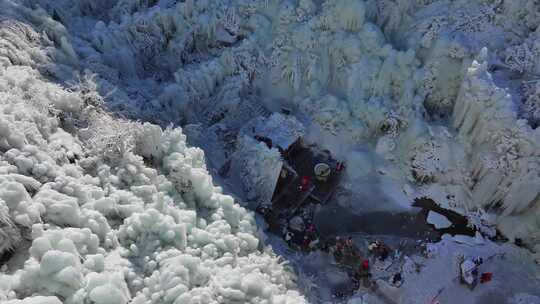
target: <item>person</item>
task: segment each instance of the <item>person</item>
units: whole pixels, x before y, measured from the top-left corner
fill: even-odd
[[[366,288],[367,287],[370,285],[369,279],[371,275],[369,269],[370,271],[370,264],[368,259],[364,259],[363,261],[362,259],[361,265],[357,273],[358,278],[363,280],[363,284]]]
[[[349,236],[346,242],[347,247],[348,247],[352,248],[353,244],[352,237]]]
[[[472,289],[476,286],[477,282],[478,268],[478,266],[473,260],[469,259],[465,259],[460,265],[460,281],[468,286]]]
[[[307,227],[306,230],[306,234],[309,238],[311,241],[317,238],[317,235],[314,224],[308,221]]]
[[[380,243],[377,250],[378,250],[378,255],[380,260],[382,261],[386,260],[386,258],[390,255],[390,251],[391,251],[389,247],[382,243]]]
[[[382,261],[386,260],[386,259],[390,254],[391,251],[389,247],[383,243],[377,240],[368,246],[368,250],[373,253]]]
[[[309,247],[309,239],[307,235],[304,235],[302,241],[302,245],[304,249],[308,249]]]
[[[340,238],[342,237],[337,236],[336,239],[336,248],[340,250],[342,250],[344,247],[344,241]]]
[[[343,242],[344,255],[351,257],[355,256],[354,255],[354,249],[353,244],[352,237],[348,237],[346,241]]]
[[[303,192],[307,191],[309,189],[310,181],[310,177],[308,176],[303,176],[301,179],[299,187],[299,190]]]
[[[370,266],[369,261],[368,259],[364,259],[362,262],[362,266],[361,266],[363,271],[369,271]]]
[[[370,243],[368,246],[368,251],[370,252],[374,252],[376,249],[378,245],[378,241],[377,241]]]
[[[359,279],[368,275],[370,267],[370,264],[368,259],[360,259],[360,265],[357,270],[355,274],[355,278]]]
[[[336,242],[335,246],[334,255],[336,259],[341,259],[343,254],[343,243],[340,237],[338,235],[336,238]]]
[[[401,273],[398,272],[393,275],[391,281],[394,286],[399,287],[401,286],[402,282],[402,277]]]

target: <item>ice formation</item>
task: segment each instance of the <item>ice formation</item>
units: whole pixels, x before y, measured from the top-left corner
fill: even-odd
[[[442,206],[469,216],[474,226],[486,227],[476,214],[489,214],[491,226],[479,230],[492,236],[495,225],[509,240],[521,240],[540,257],[540,189],[539,4],[534,0],[461,0],[295,0],[149,1],[127,0],[5,0],[0,2],[0,254],[13,252],[23,260],[6,264],[0,275],[0,300],[9,303],[301,303],[305,300],[296,289],[293,273],[259,239],[254,216],[213,183],[212,171],[230,167],[230,179],[239,181],[246,200],[267,201],[273,189],[271,182],[281,164],[279,152],[245,135],[256,119],[276,119],[271,113],[285,108],[307,129],[300,132],[309,141],[315,141],[353,166],[348,185],[353,193],[362,179],[377,175],[385,191],[401,187],[411,201],[416,196],[429,196]]]
[[[442,229],[450,227],[452,224],[446,217],[442,215],[432,211],[429,211],[427,218],[427,222],[430,224],[434,225],[436,229]]]
[[[103,100],[91,78],[82,79],[78,86],[60,86],[47,80],[46,69],[70,70],[81,63],[67,40],[68,34],[64,27],[41,9],[29,9],[14,1],[2,2],[2,62],[0,88],[0,254],[10,251],[24,255],[24,247],[30,253],[23,264],[7,264],[1,275],[0,301],[10,303],[193,303],[224,301],[271,303],[299,303],[305,300],[294,288],[294,277],[278,258],[260,244],[253,216],[215,186],[207,171],[202,150],[188,147],[181,128],[168,128],[117,119],[102,111],[100,107]],[[80,3],[80,10],[92,9],[97,2]],[[47,34],[39,34],[39,25]]]
[[[58,298],[34,299],[46,303],[164,303],[234,299],[238,301],[269,301],[280,303],[303,300],[294,290],[292,277],[276,257],[261,249],[252,215],[215,187],[206,170],[201,149],[187,147],[181,129],[162,129],[152,125],[123,126],[123,131],[137,138],[150,134],[155,140],[133,141],[133,147],[113,151],[120,153],[108,166],[102,150],[86,149],[79,133],[66,133],[61,127],[68,122],[33,107],[32,102],[41,103],[44,109],[57,106],[53,97],[67,95],[83,109],[83,99],[79,93],[71,93],[60,87],[47,84],[36,71],[12,66],[4,71],[16,73],[19,78],[2,82],[4,103],[0,105],[2,121],[11,121],[3,131],[4,144],[1,163],[0,194],[2,205],[2,252],[16,250],[20,242],[31,242],[30,255],[21,269],[9,268],[2,278],[10,286],[0,294],[2,300],[28,297],[35,294],[53,295]],[[146,166],[142,158],[153,158],[157,169]],[[96,144],[119,146],[116,142],[102,141]],[[88,138],[92,146],[97,143]],[[31,82],[32,86],[22,85]]]

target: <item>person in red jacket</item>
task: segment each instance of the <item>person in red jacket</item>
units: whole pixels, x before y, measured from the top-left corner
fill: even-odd
[[[301,179],[299,187],[299,190],[303,192],[307,191],[309,189],[310,181],[310,177],[308,176],[303,176]]]
[[[363,284],[366,288],[367,287],[371,284],[370,283],[369,279],[371,275],[369,269],[370,271],[370,264],[368,259],[364,259],[363,261],[362,259],[361,265],[358,270],[357,275],[359,279],[362,279]]]
[[[361,270],[362,269],[364,271],[369,271],[370,266],[369,261],[370,260],[364,259],[362,262]]]
[[[491,281],[492,279],[493,274],[490,272],[485,272],[487,273],[482,273],[480,279],[480,283],[483,284]]]

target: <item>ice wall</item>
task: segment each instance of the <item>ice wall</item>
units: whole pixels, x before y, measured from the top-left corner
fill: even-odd
[[[215,186],[207,170],[202,150],[188,146],[181,128],[166,128],[113,117],[102,109],[104,101],[93,77],[82,77],[76,83],[60,85],[52,81],[46,71],[72,71],[79,64],[63,38],[69,36],[58,26],[49,35],[38,31],[43,17],[53,25],[59,25],[42,10],[24,7],[18,2],[1,2],[2,26],[0,30],[0,42],[4,47],[0,59],[0,256],[12,250],[19,258],[3,266],[0,275],[0,301],[10,303],[189,303],[214,302],[299,303],[306,302],[295,289],[294,276],[271,251],[259,243],[257,228],[252,213],[242,208]],[[80,9],[92,13],[100,3],[80,3]],[[55,61],[68,62],[64,67]]]
[[[424,105],[429,114],[450,118],[450,127],[456,130],[457,136],[451,141],[457,141],[463,148],[463,158],[454,163],[458,169],[433,175],[438,182],[437,189],[426,190],[441,203],[467,212],[479,208],[498,214],[499,227],[507,237],[525,239],[533,248],[538,242],[538,205],[540,197],[539,162],[539,133],[536,122],[537,103],[536,94],[536,48],[534,43],[537,39],[538,15],[530,9],[535,5],[531,0],[498,2],[480,1],[475,3],[436,1],[415,11],[408,10],[400,20],[401,28],[405,28],[405,39],[393,36],[395,40],[415,49],[429,77],[428,90]],[[439,161],[432,168],[441,168]]]
[[[538,238],[538,232],[534,231],[538,226],[538,221],[533,214],[537,214],[540,207],[540,149],[539,143],[540,135],[539,129],[533,130],[524,119],[518,119],[517,114],[513,107],[510,95],[494,83],[486,61],[487,52],[485,48],[479,57],[468,70],[456,101],[453,114],[453,124],[467,148],[467,152],[471,155],[471,180],[469,185],[471,193],[470,203],[478,207],[493,210],[501,214],[500,219],[504,232],[511,236],[528,239],[534,243]],[[505,216],[523,217],[524,222],[508,231]]]

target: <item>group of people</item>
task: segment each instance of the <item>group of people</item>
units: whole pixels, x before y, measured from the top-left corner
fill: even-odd
[[[354,244],[352,237],[343,238],[339,236],[326,241],[321,242],[315,225],[308,219],[299,217],[305,222],[300,223],[293,220],[290,223],[284,230],[284,239],[290,246],[298,248],[305,252],[316,250],[321,250],[329,253],[333,255],[337,263],[346,269],[356,289],[362,285],[367,288],[372,287],[371,262],[374,258],[383,261],[390,257],[392,251],[389,246],[378,240],[373,242],[368,246],[366,255],[362,254],[361,250]],[[402,283],[402,278],[401,273],[395,273],[390,279],[390,283],[398,288]]]
[[[290,222],[288,226],[284,228],[283,234],[284,238],[288,245],[292,247],[296,247],[303,251],[308,252],[317,249],[320,242],[318,234],[314,224],[308,218],[307,220],[300,217],[295,217]],[[293,220],[298,219],[297,222]]]
[[[367,257],[363,257],[359,249],[355,247],[351,237],[344,239],[336,236],[336,242],[330,249],[338,263],[342,264],[351,270],[351,277],[359,287],[360,282],[366,287],[371,286],[371,272],[370,259],[373,258],[383,261],[390,257],[392,251],[389,246],[378,240],[369,244]],[[397,272],[390,277],[390,282],[393,286],[400,287],[403,281],[401,273]]]
[[[352,237],[343,238],[337,235],[335,238],[331,238],[325,242],[321,249],[322,250],[332,254],[335,260],[340,266],[342,268],[346,270],[351,280],[355,290],[359,288],[361,284],[368,288],[371,284],[370,260],[362,255],[361,251],[354,243]],[[337,297],[343,296],[339,294],[334,295]]]
[[[390,254],[391,253],[391,249],[385,244],[384,243],[377,240],[369,245],[368,248],[369,252],[373,253],[376,257],[382,261],[386,260]]]

